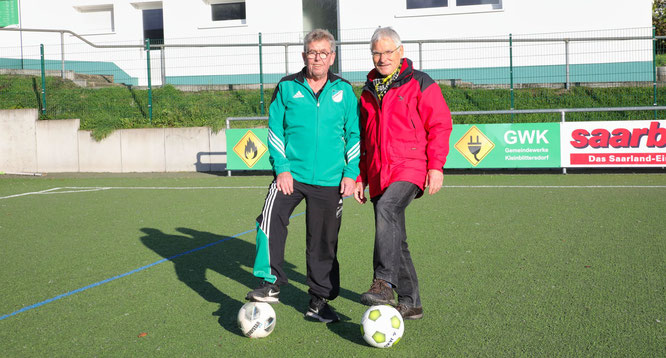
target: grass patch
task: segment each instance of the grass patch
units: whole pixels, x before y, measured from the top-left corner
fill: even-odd
[[[261,94],[259,90],[246,90],[186,92],[169,85],[154,89],[152,95],[152,122],[149,113],[148,91],[129,87],[117,87],[97,89],[80,88],[70,81],[54,77],[46,77],[46,111],[42,114],[41,81],[40,77],[1,75],[0,80],[0,109],[40,108],[40,119],[63,119],[80,118],[82,130],[91,130],[95,139],[101,139],[116,129],[158,127],[184,127],[207,126],[216,131],[225,127],[227,117],[248,117],[261,116]],[[652,87],[632,87],[590,88],[574,86],[570,89],[527,88],[514,90],[514,109],[542,109],[651,106],[654,100],[654,91]],[[451,110],[455,112],[472,111],[506,110],[511,108],[511,93],[509,89],[478,89],[442,86],[442,92]],[[454,124],[505,123],[532,123],[560,121],[560,114],[544,114],[454,116]],[[656,113],[649,111],[570,113],[566,116],[568,121],[654,119]],[[251,127],[266,126],[265,121],[232,122],[232,127]],[[273,89],[265,89],[264,94],[264,115],[267,115]],[[666,88],[660,86],[657,90],[657,99],[666,98]],[[353,89],[360,96],[361,86]]]
[[[666,54],[657,54],[656,57],[656,66],[659,67],[666,66]]]

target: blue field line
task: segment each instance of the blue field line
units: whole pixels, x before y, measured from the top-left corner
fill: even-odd
[[[188,254],[199,251],[234,238],[237,238],[251,232],[256,231],[256,229],[252,229],[241,233],[236,234],[230,237],[214,242],[205,245],[170,257],[159,260],[155,262],[133,270],[92,284],[54,297],[32,305],[28,306],[6,315],[0,316],[0,321],[27,311],[47,304],[72,295],[101,285],[127,276],[147,269],[167,261],[170,261]],[[304,212],[292,215],[291,218],[294,218],[304,214]]]

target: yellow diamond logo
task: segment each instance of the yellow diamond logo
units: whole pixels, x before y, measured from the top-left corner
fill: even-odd
[[[456,149],[474,166],[478,165],[484,158],[494,147],[494,143],[479,130],[476,126],[472,126],[461,138],[455,145]]]
[[[250,129],[239,141],[233,148],[233,150],[248,167],[251,168],[257,163],[266,152],[268,148],[263,143]]]

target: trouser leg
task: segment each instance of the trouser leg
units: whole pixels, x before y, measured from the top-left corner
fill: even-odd
[[[338,187],[317,186],[307,185],[306,204],[306,246],[307,280],[310,294],[331,300],[338,296],[340,287],[339,264],[337,259],[338,235],[341,223],[342,207],[342,200]]]
[[[409,182],[395,182],[389,186],[383,194],[372,199],[375,211],[375,242],[373,258],[374,277],[392,283],[398,296],[399,302],[412,306],[421,306],[419,293],[418,280],[408,247],[407,241],[405,219],[405,211],[407,207],[420,191],[419,187]]]
[[[286,195],[279,191],[274,179],[269,188],[262,212],[257,218],[256,255],[253,270],[254,276],[261,278],[269,282],[279,285],[287,284],[288,280],[283,268],[285,247],[288,230],[289,219],[295,208],[303,198],[303,193],[295,189],[291,195]]]

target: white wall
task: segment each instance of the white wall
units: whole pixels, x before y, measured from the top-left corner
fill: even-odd
[[[258,43],[258,33],[263,33],[263,42],[299,42],[302,38],[302,9],[300,0],[260,1],[249,0],[246,5],[247,21],[243,24],[232,22],[213,23],[210,19],[210,7],[204,0],[163,0],[164,35],[166,43]],[[90,0],[49,1],[36,0],[21,0],[21,20],[23,28],[64,30],[71,30],[97,45],[143,45],[142,9],[149,8],[154,1]],[[256,48],[235,48],[231,49],[209,48],[169,49],[166,66],[172,71],[166,74],[184,76],[259,73],[259,56]],[[147,85],[146,54],[141,48],[127,49],[96,49],[69,35],[65,35],[65,60],[106,61],[115,63],[132,77],[139,78],[139,85]],[[19,58],[38,60],[40,55],[39,45],[44,43],[46,60],[61,60],[60,34],[23,32],[22,47],[18,32],[0,32],[0,57]],[[101,15],[93,12],[80,12],[75,7],[88,9],[113,4],[113,31],[93,27],[89,21]],[[285,71],[283,48],[265,47],[264,52],[264,71],[268,73]],[[151,80],[154,85],[161,84],[159,51],[152,51],[151,56]],[[290,51],[290,61],[296,61],[294,72],[301,67],[300,50]]]
[[[262,33],[262,43],[291,42],[300,42],[302,38],[303,21],[301,0],[264,1],[246,0],[246,21],[242,24],[237,21],[230,21],[213,23],[210,19],[210,7],[202,0],[181,1],[177,0],[168,0],[164,2],[165,41],[169,43],[223,43],[227,44],[250,43],[258,43],[258,34]],[[178,73],[168,73],[172,75],[190,76],[215,74],[219,75],[259,73],[259,55],[257,47],[213,48],[202,48],[168,49],[167,69],[179,68]],[[284,62],[284,47],[263,47],[264,66],[263,71],[267,73],[286,73]],[[300,70],[302,63],[300,59],[300,48],[290,48],[289,56],[290,62],[296,62],[296,66],[288,68],[290,72]],[[184,13],[189,15],[184,18]],[[197,59],[192,59],[195,54]]]
[[[35,109],[24,109],[20,110],[0,110],[0,171],[5,172],[33,172],[37,171],[36,127],[36,119],[39,112]]]
[[[78,136],[77,131],[79,128],[80,123],[79,119],[69,119],[65,120],[58,120],[36,121],[36,139],[37,167],[39,171],[48,172],[79,172],[79,155]]]
[[[431,39],[506,36],[510,33],[517,34],[526,34],[579,31],[647,27],[651,27],[651,0],[562,0],[556,1],[534,0],[502,0],[502,10],[471,10],[467,12],[447,13],[440,10],[420,10],[421,16],[413,16],[403,8],[405,1],[374,1],[340,0],[340,29],[375,28],[379,26],[393,26],[404,39]]]
[[[507,35],[508,33],[524,34],[646,27],[651,27],[651,0],[562,0],[558,1],[512,0],[502,0],[502,10],[492,10],[484,8],[466,7],[455,13],[434,9],[415,12],[404,10],[404,0],[338,0],[340,29],[345,30],[393,26],[406,38],[421,39]],[[21,0],[21,20],[24,28],[68,29],[86,35],[93,40],[136,43],[142,41],[142,21],[141,8],[155,1],[101,0],[63,0],[55,1],[33,0]],[[243,24],[230,22],[213,24],[210,20],[209,6],[205,0],[163,0],[165,37],[169,39],[204,37],[250,35],[254,37],[259,31],[266,34],[302,32],[303,27],[302,4],[300,0],[246,0],[247,21]],[[113,4],[115,28],[112,33],[96,28],[85,20],[97,15],[77,11],[74,7]]]
[[[405,10],[405,1],[370,1],[340,0],[340,25],[343,41],[369,41],[375,28],[391,26],[400,34],[402,40],[495,38],[508,39],[510,33],[514,38],[539,37],[580,37],[651,36],[651,0],[562,0],[558,1],[530,0],[502,0],[502,9],[494,9],[490,6],[472,7],[461,7],[454,11],[435,9]],[[433,54],[423,68],[469,68],[503,66],[509,66],[508,43],[473,43],[469,44],[426,44],[421,48],[425,59],[429,54]],[[651,40],[630,42],[571,43],[569,51],[577,56],[570,58],[571,63],[593,63],[613,61],[651,61]],[[565,62],[565,43],[532,43],[527,45],[516,42],[514,46],[514,66],[561,64]],[[346,46],[342,66],[345,71],[367,70],[372,68],[368,45]],[[419,53],[418,44],[407,44],[405,48],[405,56],[417,61]],[[361,29],[359,24],[366,24],[367,28]]]
[[[21,109],[19,110],[0,110],[0,172],[108,172],[112,173],[127,172],[205,172],[226,170],[226,134],[224,130],[214,133],[209,127],[175,128],[128,129],[115,131],[101,141],[94,140],[88,131],[79,130],[79,119],[38,121],[38,111],[34,109]]]
[[[626,35],[626,32],[604,31],[611,29],[643,29],[648,32],[651,25],[651,0],[562,0],[558,1],[502,0],[501,10],[491,6],[461,7],[456,11],[432,9],[414,11],[404,9],[405,0],[338,0],[341,41],[368,41],[376,26],[393,26],[404,40],[491,37],[506,38],[510,33],[517,37],[529,34],[570,34],[574,32],[589,31],[590,36]],[[298,42],[302,40],[303,14],[301,0],[246,0],[247,21],[210,22],[210,6],[206,0],[163,0],[162,4],[164,20],[165,40],[168,44],[181,43],[257,43],[260,32],[264,43]],[[21,19],[23,28],[67,29],[86,34],[86,38],[97,44],[142,44],[142,9],[154,5],[155,1],[129,0],[21,0]],[[167,76],[257,75],[259,71],[258,48],[206,48],[171,48],[166,51]],[[95,49],[66,34],[66,60],[109,61],[116,64],[142,85],[146,85],[146,53],[141,48],[127,49]],[[505,65],[505,46],[441,46],[431,45],[423,50],[441,59],[427,64],[433,68],[479,67]],[[297,46],[289,47],[286,67],[284,47],[264,46],[263,51],[263,71],[267,74],[293,73],[302,67],[301,48]],[[45,43],[46,59],[60,60],[60,34],[23,33],[23,58],[39,59],[39,43]],[[367,45],[346,46],[340,57],[343,71],[365,71],[372,66]],[[90,9],[113,5],[114,21],[113,31],[96,28],[90,21],[100,14],[78,12],[75,8]],[[17,33],[0,32],[0,57],[19,57],[19,38]],[[608,61],[607,47],[590,49],[589,55],[574,59],[582,63]],[[627,53],[647,45],[625,43],[612,54],[617,61],[647,60],[642,58],[621,59],[621,51]],[[159,51],[152,51],[152,84],[161,85]],[[415,58],[418,52],[416,45],[409,45],[405,47],[407,56]],[[564,51],[561,45],[552,54],[559,59]],[[518,51],[516,58],[529,58],[529,52]],[[530,65],[532,58],[513,65]]]

